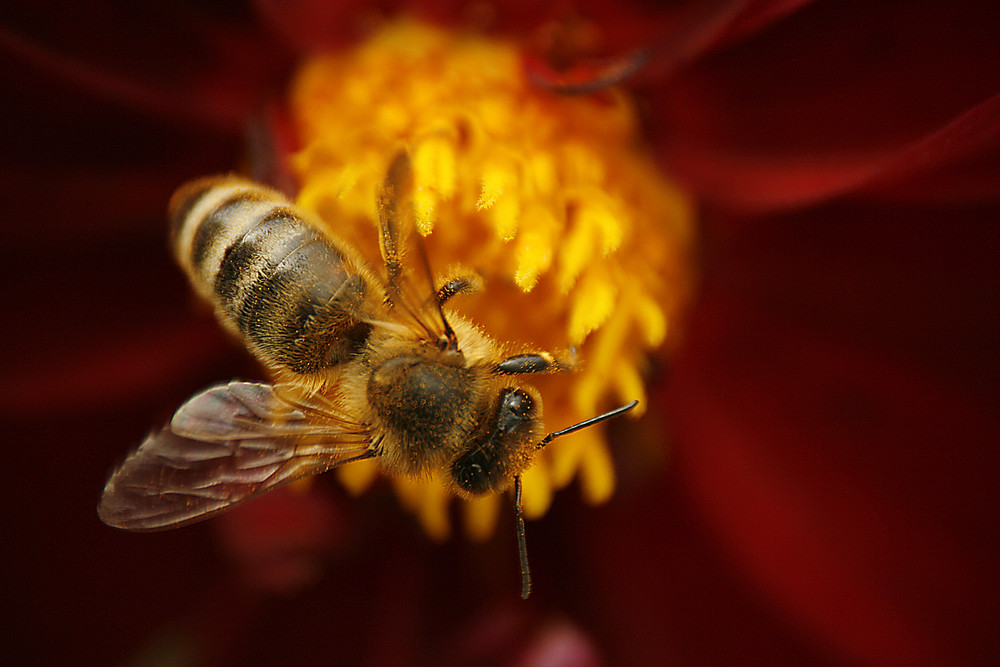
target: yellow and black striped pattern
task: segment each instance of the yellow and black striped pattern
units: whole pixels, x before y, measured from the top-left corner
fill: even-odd
[[[309,217],[277,192],[232,175],[197,180],[182,187],[171,200],[172,242],[179,261],[199,293],[216,307],[220,319],[243,337],[252,351],[269,366],[303,375],[313,374],[347,362],[364,346],[372,328],[363,312],[372,287],[348,252],[309,221]]]

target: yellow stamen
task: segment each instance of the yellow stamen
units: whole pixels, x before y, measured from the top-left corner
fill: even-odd
[[[302,68],[293,84],[291,108],[303,148],[291,160],[300,183],[299,203],[317,213],[369,258],[376,258],[374,193],[389,160],[402,145],[412,157],[414,216],[432,263],[437,268],[461,266],[481,273],[485,289],[478,294],[458,296],[451,305],[482,326],[495,340],[507,342],[507,351],[578,349],[581,362],[577,372],[524,378],[542,392],[546,425],[553,431],[635,398],[644,411],[647,356],[675,343],[677,318],[688,300],[691,282],[688,254],[695,230],[691,202],[661,174],[643,149],[634,106],[622,90],[607,90],[591,96],[561,96],[533,85],[523,73],[518,45],[473,34],[458,34],[407,21],[389,24],[353,50],[311,58]],[[533,519],[548,510],[554,490],[577,480],[587,502],[603,502],[614,492],[614,469],[601,427],[564,437],[539,454],[523,476],[524,514]],[[450,535],[449,499],[440,478],[395,480],[396,492],[434,538],[443,539]],[[463,513],[466,532],[479,540],[490,534],[499,510],[498,498],[469,500]],[[367,487],[375,476],[374,465],[351,465],[338,472],[352,493]]]
[[[358,495],[364,491],[374,482],[378,475],[378,467],[375,461],[371,460],[356,461],[354,464],[336,469],[341,482],[351,495]]]
[[[440,542],[450,537],[451,527],[448,515],[449,493],[442,480],[436,477],[428,479],[422,479],[406,477],[400,477],[393,479],[397,494],[404,505],[417,514],[418,519],[425,532],[432,538]]]
[[[551,504],[552,498],[552,487],[550,466],[545,459],[536,459],[535,464],[524,472],[522,476],[523,492],[522,490],[523,511],[526,518],[537,518],[543,516]]]
[[[471,539],[478,541],[484,541],[492,535],[500,510],[499,496],[493,495],[487,495],[470,500],[466,504],[464,522],[466,533]]]
[[[519,235],[515,251],[516,267],[514,275],[515,283],[525,292],[530,292],[536,285],[540,275],[548,270],[551,265],[553,257],[553,248],[558,239],[559,224],[548,209],[540,206],[534,206],[524,214],[524,232]]]

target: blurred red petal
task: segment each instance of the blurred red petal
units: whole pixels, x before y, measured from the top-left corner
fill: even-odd
[[[20,6],[7,14],[0,29],[0,52],[14,61],[30,67],[43,76],[68,83],[93,96],[156,115],[228,130],[240,127],[249,111],[272,91],[288,61],[288,56],[273,49],[260,50],[261,36],[250,28],[247,15],[237,8],[231,14],[169,3],[151,6],[112,2],[68,5],[55,12],[40,5]]]
[[[677,461],[703,511],[748,576],[758,580],[801,622],[857,660],[886,664],[949,664],[985,658],[992,624],[990,613],[998,583],[993,565],[1000,552],[981,535],[991,521],[976,517],[996,476],[984,454],[989,439],[977,426],[955,427],[982,422],[982,406],[968,406],[921,378],[892,374],[880,361],[860,359],[835,345],[825,349],[814,341],[796,345],[797,333],[779,334],[767,324],[769,343],[786,349],[787,356],[767,360],[807,379],[822,378],[823,387],[800,387],[803,400],[787,400],[786,377],[769,378],[716,358],[699,359],[699,368],[717,366],[716,373],[701,371],[697,381],[684,374],[685,414],[676,416],[679,431],[690,445],[678,449]],[[740,329],[743,344],[760,346],[759,333]],[[830,416],[817,415],[817,406],[826,400]],[[868,430],[864,420],[893,423]],[[950,463],[951,456],[965,459],[959,467]],[[950,517],[956,509],[971,518]],[[891,439],[894,446],[886,452],[884,439]],[[837,416],[837,409],[856,413]]]
[[[650,6],[634,3],[575,2],[579,14],[552,12],[554,21],[540,24],[534,39],[539,54],[528,54],[526,66],[529,76],[539,84],[566,94],[582,94],[621,83],[661,82],[709,51],[738,40],[763,28],[800,8],[812,0],[790,0],[747,2],[743,0],[719,0],[712,2],[687,2]],[[559,52],[572,49],[575,41],[579,52]],[[574,29],[579,31],[574,41]]]
[[[755,2],[743,0],[719,0],[715,2],[693,2],[671,7],[671,19],[669,28],[654,38],[650,44],[636,44],[647,48],[650,53],[650,64],[638,79],[665,79],[673,75],[681,68],[714,50],[733,43],[764,29],[771,24],[811,3],[814,0],[759,0]],[[642,31],[632,30],[632,39],[637,40],[642,36]]]
[[[995,111],[991,98],[997,94],[1000,77],[1000,50],[994,37],[1000,26],[1000,14],[995,3],[956,6],[940,3],[848,5],[834,3],[812,5],[751,40],[705,59],[673,81],[652,92],[657,110],[651,130],[664,158],[679,177],[711,203],[752,210],[788,207],[825,198],[863,184],[925,141],[931,141],[937,152],[921,160],[925,169],[938,157],[956,159],[955,149],[945,149],[949,124],[979,123],[985,141],[994,141]],[[929,139],[942,132],[939,141]]]
[[[571,8],[565,4],[550,5],[529,0],[509,0],[491,3],[471,3],[464,0],[422,0],[418,2],[403,0],[342,0],[335,2],[323,0],[293,0],[282,2],[275,0],[254,0],[253,4],[260,18],[291,48],[301,52],[307,52],[331,48],[366,35],[380,22],[404,16],[415,17],[432,22],[495,32],[508,32],[524,37],[546,20],[565,15]]]
[[[813,2],[815,0],[753,0],[745,2],[739,2],[740,10],[716,41],[716,46],[726,45],[737,41],[748,35],[761,31],[773,23]]]
[[[194,168],[231,168],[237,149],[240,126],[224,132],[151,117],[142,110],[130,109],[107,100],[81,95],[75,87],[65,82],[39,76],[23,63],[15,63],[8,67],[0,67],[0,85],[18,90],[18,96],[0,103],[0,121],[7,127],[18,129],[0,135],[0,163],[10,176],[33,187],[25,194],[21,188],[3,188],[4,201],[29,200],[28,194],[45,203],[61,196],[62,179],[87,178],[86,171],[140,181],[143,174],[151,175]],[[86,197],[79,205],[75,219],[88,211]],[[150,210],[161,214],[163,202],[150,201]],[[128,198],[132,193],[118,191],[119,198]],[[8,226],[17,226],[20,220],[9,220]],[[107,191],[115,188],[113,184],[103,186]]]
[[[862,185],[862,190],[882,198],[900,199],[907,201],[954,203],[963,202],[987,202],[1000,200],[1000,93],[973,108],[940,130],[908,147],[888,164],[867,183]]]
[[[857,661],[898,664],[987,663],[994,646],[1000,546],[993,527],[1000,524],[994,484],[1000,469],[995,444],[1000,437],[995,395],[1000,317],[989,305],[1000,286],[994,265],[1000,249],[994,209],[957,211],[895,211],[845,207],[745,228],[728,239],[712,260],[706,291],[670,381],[670,412],[678,431],[676,465],[704,515],[722,540],[735,564],[787,609],[791,617]]]
[[[174,320],[153,324],[139,331],[104,331],[101,336],[91,340],[75,338],[80,332],[69,333],[61,329],[65,343],[42,346],[37,342],[24,348],[21,355],[7,364],[0,376],[0,402],[6,411],[23,417],[43,415],[52,410],[70,414],[103,407],[128,404],[145,396],[155,395],[166,386],[173,386],[192,376],[195,370],[231,356],[222,338],[214,327],[197,327],[187,315]]]
[[[996,152],[1000,145],[1000,94],[969,110],[946,125],[911,143],[863,156],[810,155],[787,157],[722,154],[703,149],[681,157],[678,151],[666,159],[683,163],[685,180],[696,181],[701,192],[715,204],[747,211],[772,210],[805,205],[854,191],[900,197],[911,195],[914,200],[987,201],[1000,197],[1000,182],[996,168]],[[982,169],[941,179],[941,172],[956,164],[974,164],[985,157],[989,162]],[[906,183],[917,178],[917,184]]]
[[[673,466],[648,483],[622,490],[606,509],[581,508],[571,529],[566,531],[565,564],[553,565],[550,577],[568,579],[567,587],[574,588],[573,566],[576,557],[583,558],[588,568],[579,576],[587,591],[568,594],[571,606],[578,596],[594,603],[595,633],[611,664],[634,665],[799,665],[830,664],[833,651],[828,643],[816,641],[815,636],[787,620],[788,612],[760,593],[758,586],[721,551],[707,524],[680,490],[677,470]]]
[[[262,22],[284,41],[288,48],[303,52],[329,47],[358,36],[372,18],[379,15],[379,6],[370,2],[343,0],[336,2],[320,0],[292,0],[284,2],[277,0],[254,0],[253,7]]]
[[[286,595],[291,595],[314,583],[323,575],[323,560],[342,538],[343,522],[337,507],[319,488],[283,487],[221,516],[213,523],[222,547],[240,570],[244,583],[255,590]]]
[[[55,411],[66,414],[131,405],[160,393],[166,387],[184,386],[188,392],[216,372],[247,357],[235,344],[229,343],[207,311],[200,319],[194,315],[193,299],[183,277],[170,258],[162,224],[157,221],[129,225],[118,223],[114,232],[86,223],[96,212],[86,209],[61,221],[38,218],[28,212],[21,223],[34,229],[32,233],[11,231],[19,250],[0,266],[0,288],[9,296],[0,330],[11,356],[0,372],[3,407],[23,417]],[[64,234],[61,225],[80,227]],[[50,198],[51,202],[62,201],[59,195]]]
[[[155,164],[145,168],[115,170],[96,166],[75,168],[9,167],[4,177],[6,190],[0,199],[10,222],[4,230],[7,242],[28,247],[70,246],[85,242],[107,241],[126,234],[138,240],[146,240],[152,234],[163,238],[163,250],[166,254],[166,203],[177,186],[191,176],[191,167],[177,161],[167,164]],[[44,220],[46,224],[31,224],[35,220]]]
[[[594,643],[578,628],[567,622],[548,622],[539,627],[536,634],[515,663],[516,667],[597,667],[603,663]]]

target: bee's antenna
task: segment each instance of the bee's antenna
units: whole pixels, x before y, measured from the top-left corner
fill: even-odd
[[[556,432],[550,433],[546,436],[537,444],[536,449],[542,449],[557,438],[596,424],[620,415],[631,410],[639,403],[636,399],[628,404],[605,413],[583,421]]]
[[[521,599],[527,599],[531,592],[531,575],[526,546],[525,529],[522,506],[522,483],[521,476],[514,476],[514,498],[518,552],[521,577]],[[638,401],[634,400],[628,404],[597,416],[580,422],[559,431],[550,433],[542,439],[535,449],[541,449],[557,438],[602,422],[630,411],[638,405]]]

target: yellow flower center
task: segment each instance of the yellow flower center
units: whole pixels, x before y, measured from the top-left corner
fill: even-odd
[[[581,363],[578,372],[525,378],[543,393],[546,425],[553,431],[635,398],[645,405],[644,379],[649,355],[672,340],[674,325],[690,293],[689,250],[694,230],[691,202],[658,171],[641,145],[634,106],[622,91],[610,90],[586,97],[564,97],[532,84],[525,76],[517,44],[476,35],[448,32],[405,20],[388,25],[351,51],[314,57],[304,64],[294,82],[291,111],[303,147],[291,160],[300,183],[299,204],[318,213],[343,238],[377,260],[375,191],[392,156],[403,146],[412,154],[417,224],[433,266],[453,270],[457,265],[482,275],[485,288],[475,295],[458,295],[450,305],[481,326],[510,352],[577,349]],[[525,515],[536,518],[547,510],[552,491],[578,478],[584,497],[591,502],[605,501],[614,489],[614,471],[601,428],[589,428],[560,440],[542,452],[523,476]],[[417,512],[429,534],[439,538],[449,535],[448,494],[440,480],[395,480],[400,497]],[[465,518],[469,534],[479,537],[489,536],[498,512],[497,497],[469,501]],[[375,476],[375,467],[354,463],[339,471],[349,489],[362,490]]]

